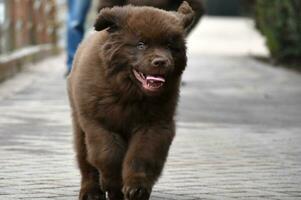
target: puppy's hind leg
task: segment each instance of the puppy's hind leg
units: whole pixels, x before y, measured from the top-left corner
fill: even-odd
[[[99,178],[99,174],[96,168],[95,168],[90,164],[88,163],[87,158],[87,151],[85,143],[85,134],[82,129],[81,129],[75,116],[73,114],[73,123],[74,139],[76,155],[78,164],[81,174],[82,177],[81,182],[81,187],[79,196],[79,200],[105,200],[105,193],[100,189]]]

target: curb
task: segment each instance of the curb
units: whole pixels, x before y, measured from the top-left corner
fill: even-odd
[[[32,46],[21,49],[13,52],[9,54],[1,55],[0,58],[0,82],[1,82],[11,77],[25,68],[28,64],[39,61],[49,56],[57,54],[60,50],[57,46],[49,44],[45,44],[45,45]]]

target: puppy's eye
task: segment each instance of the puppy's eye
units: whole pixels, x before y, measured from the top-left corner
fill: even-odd
[[[145,43],[141,42],[140,41],[137,45],[137,49],[141,50],[145,50],[146,48],[146,47]]]

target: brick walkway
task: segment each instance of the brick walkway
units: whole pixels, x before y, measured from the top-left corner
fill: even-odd
[[[178,115],[177,136],[172,146],[165,170],[153,193],[152,200],[205,200],[252,199],[273,200],[301,200],[301,82],[300,75],[280,68],[274,68],[243,56],[233,57],[218,55],[197,55],[194,51],[189,57],[189,67],[184,76],[186,84],[182,89]],[[64,57],[60,56],[44,61],[0,85],[0,199],[7,200],[28,199],[47,200],[45,199],[66,200],[76,199],[79,187],[79,175],[74,159],[69,115],[65,87],[65,81],[62,76],[64,69]]]

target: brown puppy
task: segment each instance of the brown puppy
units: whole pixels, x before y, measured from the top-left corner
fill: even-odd
[[[68,88],[73,120],[76,153],[82,177],[80,196],[81,200],[105,199],[104,192],[108,192],[109,200],[145,200],[149,199],[152,188],[161,172],[167,156],[169,148],[175,134],[174,117],[178,97],[180,78],[186,64],[185,29],[192,23],[194,14],[188,3],[184,2],[179,8],[177,12],[170,12],[150,7],[137,7],[131,6],[107,8],[101,11],[95,24],[96,33],[92,35],[81,44],[76,54],[72,71],[68,79]]]
[[[98,10],[100,10],[106,7],[121,6],[129,4],[137,6],[151,6],[170,11],[176,11],[183,1],[184,0],[99,0],[99,3]],[[189,4],[195,13],[194,21],[188,29],[187,31],[189,32],[196,26],[204,12],[205,12],[203,0],[186,0]]]

